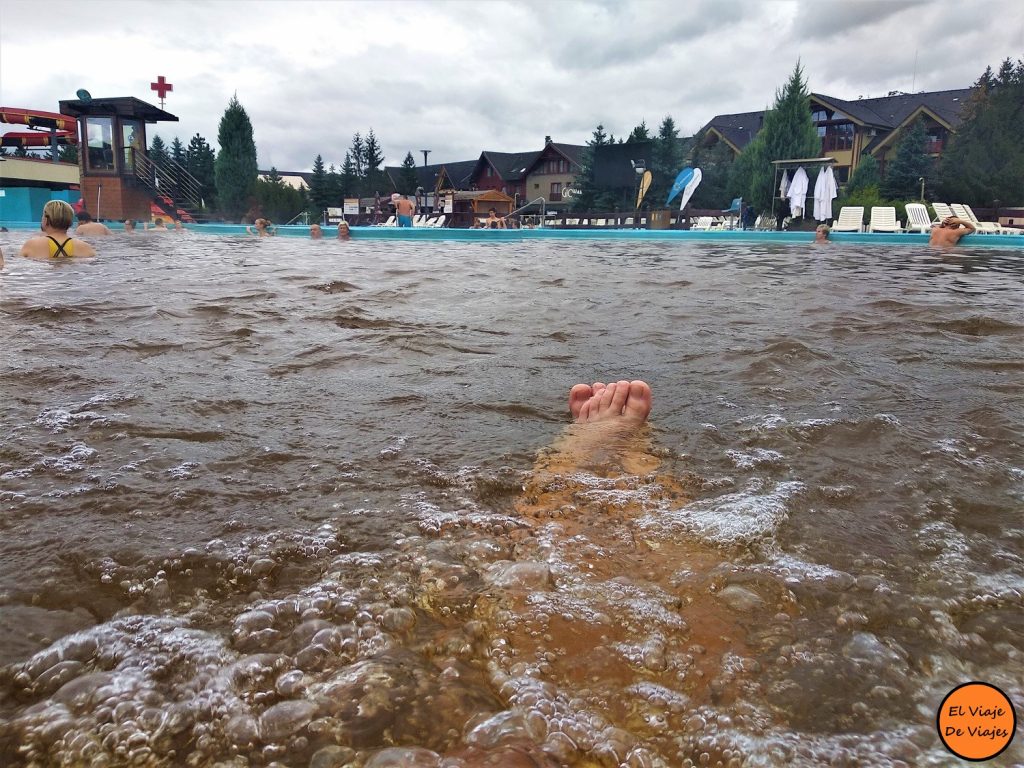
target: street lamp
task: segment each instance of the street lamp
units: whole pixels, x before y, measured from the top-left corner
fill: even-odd
[[[646,169],[646,162],[643,158],[636,160],[629,160],[637,176],[637,182],[635,192],[635,197],[637,201],[634,207],[635,212],[633,224],[634,229],[638,228],[639,222],[640,199],[639,201],[640,188]]]
[[[428,162],[427,158],[428,158],[429,153],[433,150],[427,149],[423,149],[419,150],[423,153],[424,159],[424,166],[427,166]]]

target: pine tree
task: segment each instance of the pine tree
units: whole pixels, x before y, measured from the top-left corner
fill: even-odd
[[[809,92],[799,60],[788,81],[776,94],[774,106],[765,112],[761,129],[753,140],[744,149],[733,164],[731,171],[730,194],[737,197],[741,196],[758,211],[770,210],[774,192],[774,168],[771,161],[815,157],[820,156],[821,142],[811,116]]]
[[[379,144],[371,127],[366,136],[364,143],[364,158],[363,162],[366,181],[366,192],[375,194],[384,188],[383,174],[381,167],[384,157]]]
[[[880,171],[878,163],[874,156],[869,153],[863,153],[860,158],[856,168],[850,177],[844,191],[846,196],[871,187],[879,187],[881,183]]]
[[[1024,60],[1012,61],[1006,58],[995,75],[989,67],[975,85],[975,90],[963,112],[963,121],[945,149],[940,166],[941,190],[947,199],[960,200],[972,205],[991,205],[1010,206],[1024,204],[1024,119]]]
[[[341,171],[341,185],[343,197],[349,197],[358,196],[358,173],[350,151],[346,151],[344,162]]]
[[[581,154],[581,167],[574,180],[573,185],[578,192],[570,201],[571,208],[575,211],[585,211],[593,208],[598,196],[598,190],[595,183],[594,174],[594,169],[596,149],[609,143],[603,124],[599,124],[594,130],[585,150]]]
[[[911,200],[918,198],[920,186],[920,179],[928,177],[931,166],[931,160],[925,152],[926,136],[925,126],[922,119],[918,119],[909,129],[904,131],[896,146],[894,159],[889,165],[880,189],[885,197],[892,200]]]
[[[414,194],[418,185],[418,178],[415,169],[416,167],[415,160],[411,152],[408,152],[403,162],[397,191],[408,196]]]
[[[167,159],[168,155],[166,144],[157,133],[153,138],[150,145],[149,154],[154,163],[160,165]]]
[[[698,146],[691,157],[693,167],[701,169],[702,179],[689,203],[695,208],[724,210],[731,201],[728,188],[730,171],[734,158],[731,150],[723,141],[719,141],[709,148]]]
[[[175,137],[171,145],[170,152],[170,158],[183,167],[185,164],[185,156],[186,154],[184,146],[178,137]]]
[[[326,180],[326,196],[328,207],[341,207],[343,194],[342,188],[341,175],[332,163],[328,168]]]
[[[634,127],[626,141],[626,143],[632,143],[644,141],[649,141],[651,138],[648,128],[645,121],[643,121],[638,126]]]
[[[219,150],[215,163],[215,180],[219,205],[222,212],[229,220],[237,220],[249,206],[249,199],[253,196],[258,175],[256,150],[251,122],[245,110],[239,102],[237,96],[233,96],[219,124],[218,135]]]
[[[365,153],[363,140],[359,132],[353,135],[350,151],[355,168],[355,172],[357,183],[360,187],[365,179],[365,170],[364,165]]]
[[[328,198],[329,194],[327,172],[321,155],[316,156],[309,185],[309,199],[311,211],[318,220],[328,205]]]
[[[185,166],[189,173],[200,182],[203,207],[209,209],[215,207],[215,153],[204,137],[198,133],[193,136],[185,153]]]
[[[653,177],[652,183],[648,193],[652,205],[661,206],[675,178],[682,169],[683,163],[683,157],[679,142],[678,131],[671,116],[665,116],[659,128],[658,137],[654,140],[653,155],[650,167]]]

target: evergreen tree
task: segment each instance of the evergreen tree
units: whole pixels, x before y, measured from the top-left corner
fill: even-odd
[[[326,196],[328,207],[341,207],[343,195],[341,176],[333,164],[328,167],[326,182]]]
[[[345,158],[341,171],[341,185],[343,197],[351,197],[358,196],[358,174],[356,169],[356,165],[353,160],[351,151],[346,151]]]
[[[175,162],[184,167],[186,160],[186,154],[184,146],[178,137],[175,137],[171,145],[170,152],[170,156]]]
[[[788,81],[776,94],[774,106],[764,114],[763,124],[757,135],[744,149],[731,167],[730,195],[743,198],[758,211],[770,210],[774,192],[774,168],[771,161],[813,157],[819,157],[821,150],[821,142],[811,116],[809,93],[799,60]]]
[[[626,139],[626,143],[633,143],[643,141],[649,141],[651,138],[648,128],[645,121],[642,121],[638,126],[634,127],[628,138]]]
[[[997,200],[1000,206],[1024,205],[1024,74],[1024,60],[1012,61],[1006,58],[994,76],[990,67],[975,84],[975,89],[963,112],[963,121],[943,153],[940,170],[942,192],[947,199],[960,200],[972,205],[995,205]]]
[[[581,167],[574,180],[573,185],[578,193],[570,201],[571,208],[575,211],[585,211],[594,208],[598,195],[598,191],[594,179],[594,172],[595,152],[597,147],[605,146],[609,143],[603,124],[599,124],[592,133],[592,137],[587,143],[587,147],[581,154]]]
[[[653,155],[650,167],[653,178],[648,194],[652,206],[662,206],[670,188],[675,178],[682,169],[684,160],[680,145],[677,129],[672,116],[666,116],[660,125],[658,135],[654,142]]]
[[[304,210],[306,202],[304,194],[285,183],[275,167],[272,167],[266,177],[257,181],[255,192],[256,201],[265,216],[273,221],[281,223],[289,222]]]
[[[928,175],[931,167],[930,157],[924,152],[927,137],[923,120],[919,119],[908,129],[904,131],[896,146],[894,159],[888,166],[885,178],[880,187],[882,194],[889,199],[898,200],[918,199],[920,187],[920,180]]]
[[[252,125],[245,110],[239,102],[237,96],[233,96],[219,124],[218,136],[219,150],[215,163],[215,181],[219,205],[222,213],[230,220],[238,220],[249,206],[249,199],[253,196],[258,175],[256,151]]]
[[[58,160],[61,162],[78,164],[79,160],[79,153],[77,145],[68,143],[60,146],[58,150]]]
[[[358,132],[353,135],[350,151],[351,157],[355,167],[356,193],[361,196],[365,190],[365,152],[363,140],[360,133]]]
[[[385,189],[384,174],[381,168],[384,158],[382,151],[372,128],[366,134],[364,145],[364,170],[366,182],[366,190],[368,194],[374,194]]]
[[[411,152],[408,152],[402,164],[402,168],[399,181],[398,190],[401,194],[410,195],[414,194],[418,184],[418,178],[415,169],[415,160]]]
[[[703,147],[698,144],[691,158],[692,166],[701,170],[702,179],[689,203],[695,208],[724,210],[732,200],[729,193],[729,176],[733,161],[733,152],[722,140],[710,147]]]
[[[329,189],[326,169],[321,155],[317,155],[313,167],[312,175],[310,181],[308,194],[311,211],[318,221],[323,212],[329,205]]]
[[[185,166],[188,171],[200,183],[202,200],[204,208],[209,209],[215,207],[215,153],[204,137],[197,133],[192,138],[185,152]]]
[[[877,160],[869,153],[865,153],[860,156],[859,161],[844,190],[844,195],[849,195],[871,187],[879,187],[881,183],[880,171]]]
[[[168,155],[166,144],[157,133],[151,141],[149,154],[154,163],[161,164],[167,159]]]

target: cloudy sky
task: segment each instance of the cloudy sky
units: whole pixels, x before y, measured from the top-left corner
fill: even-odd
[[[399,164],[409,150],[422,163],[421,149],[431,149],[430,163],[477,158],[481,150],[520,151],[540,149],[546,134],[564,143],[584,143],[599,122],[618,137],[644,120],[653,131],[667,114],[687,136],[717,114],[766,108],[800,57],[812,90],[847,99],[881,96],[892,90],[941,90],[969,86],[987,66],[1024,56],[1024,3],[1020,0],[813,0],[666,0],[545,0],[432,2],[278,1],[51,2],[0,0],[0,105],[54,111],[83,87],[95,97],[134,96],[158,104],[149,84],[162,74],[174,85],[165,108],[181,119],[155,128],[168,143],[176,135],[186,143],[197,131],[216,147],[217,123],[235,92],[252,119],[261,169],[308,170],[318,152],[327,162],[340,164],[353,134],[373,128],[386,154],[386,164]]]

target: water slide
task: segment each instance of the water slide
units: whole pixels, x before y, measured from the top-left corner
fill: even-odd
[[[0,145],[7,147],[50,147],[51,131],[56,131],[57,142],[61,144],[78,143],[76,119],[65,115],[37,110],[29,110],[16,108],[0,107],[0,123],[15,125],[26,125],[36,129],[47,129],[46,132],[39,130],[27,132],[17,132],[7,133],[0,137]]]

